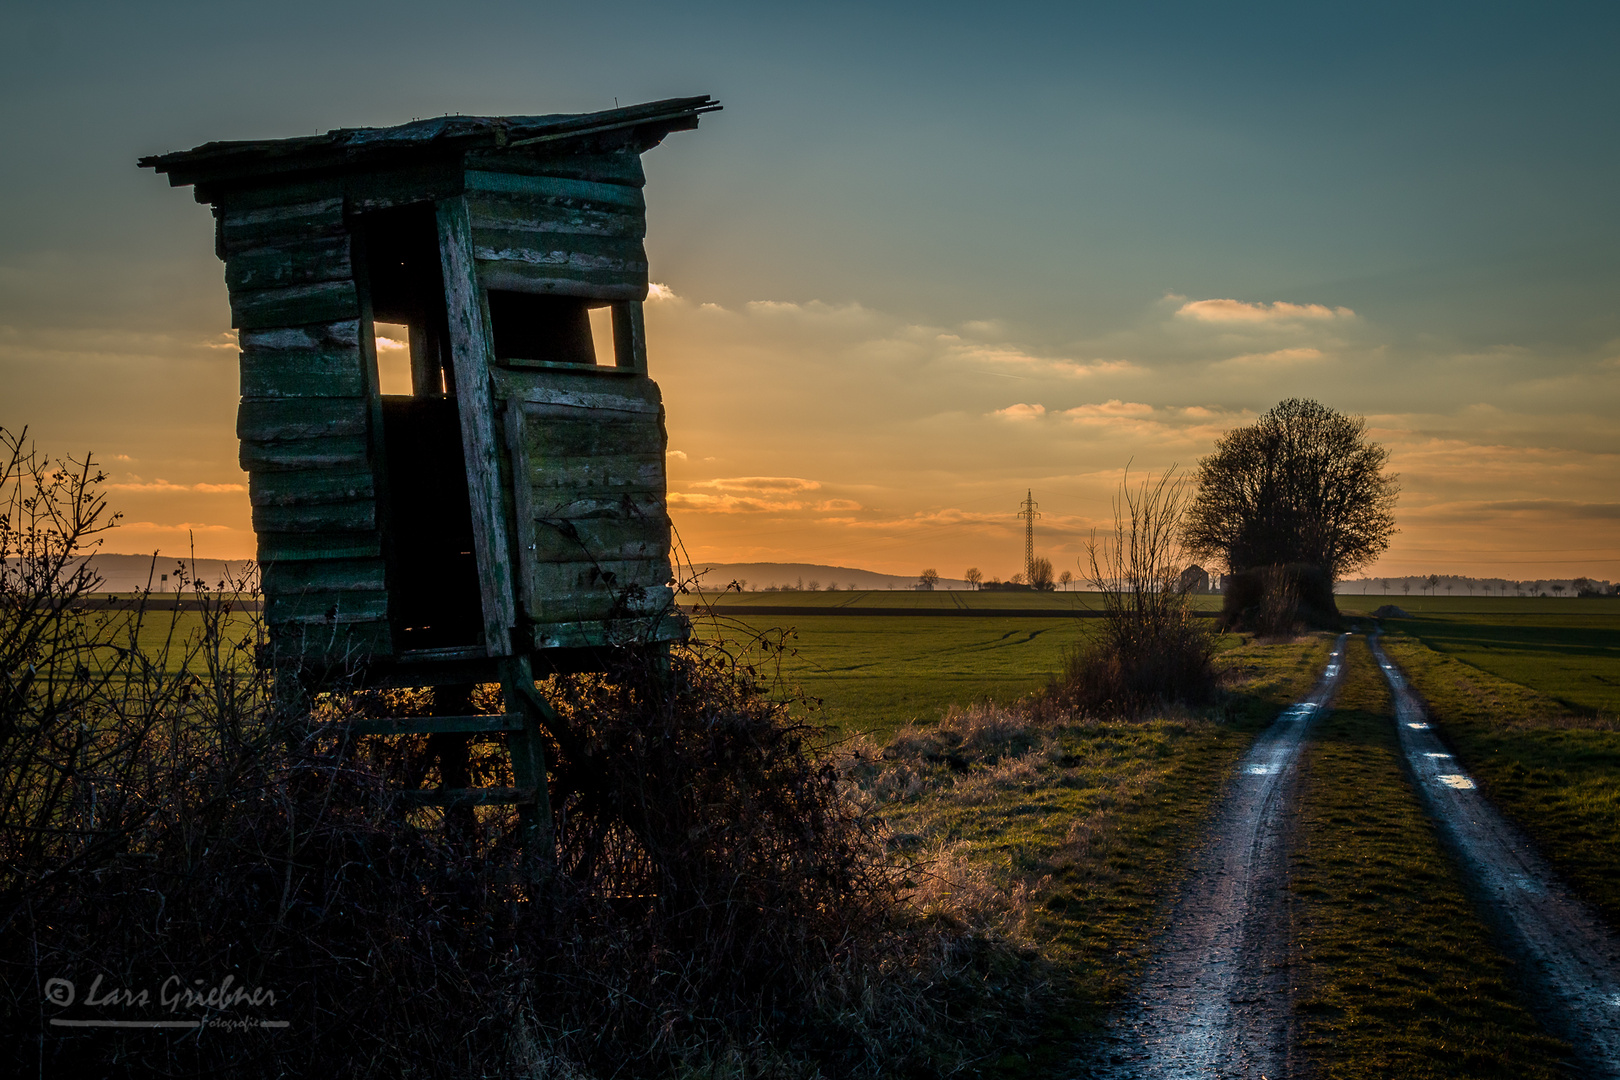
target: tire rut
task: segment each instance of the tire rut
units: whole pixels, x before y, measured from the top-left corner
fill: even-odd
[[[1286,951],[1289,939],[1287,910],[1288,838],[1297,791],[1297,762],[1313,719],[1330,702],[1345,663],[1348,634],[1339,636],[1327,667],[1307,698],[1289,707],[1256,739],[1239,764],[1218,807],[1206,842],[1194,857],[1190,878],[1174,909],[1171,922],[1134,997],[1116,1015],[1108,1042],[1080,1075],[1101,1078],[1283,1077],[1289,1073],[1293,1036]]]
[[[1532,986],[1545,1023],[1573,1046],[1584,1076],[1620,1078],[1620,943],[1596,914],[1566,887],[1521,832],[1505,820],[1464,772],[1431,727],[1423,705],[1398,668],[1385,656],[1375,632],[1368,642],[1392,689],[1401,747],[1424,806],[1439,825],[1490,920],[1503,935]]]

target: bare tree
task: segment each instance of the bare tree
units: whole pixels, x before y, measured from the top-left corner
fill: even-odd
[[[1030,562],[1030,586],[1039,591],[1052,591],[1054,587],[1053,567],[1051,561],[1044,557],[1036,557]]]
[[[927,568],[920,573],[918,580],[918,588],[926,591],[930,591],[934,590],[940,580],[940,576],[936,570],[932,568]]]
[[[1395,531],[1393,509],[1398,491],[1397,476],[1383,472],[1389,452],[1366,438],[1364,419],[1341,414],[1314,401],[1288,398],[1251,426],[1231,431],[1217,441],[1215,452],[1200,460],[1197,476],[1198,492],[1188,511],[1186,541],[1193,554],[1221,557],[1233,572],[1299,562],[1321,568],[1332,581],[1370,562],[1386,550]]]
[[[971,588],[975,589],[979,588],[983,580],[983,576],[980,570],[976,567],[969,567],[964,574],[964,579]]]
[[[1059,575],[1058,580],[1061,587],[1067,591],[1074,579],[1073,573],[1066,569]]]

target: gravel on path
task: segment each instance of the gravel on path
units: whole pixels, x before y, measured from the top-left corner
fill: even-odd
[[[1312,721],[1330,702],[1345,661],[1347,635],[1340,635],[1325,670],[1307,698],[1285,710],[1254,742],[1239,764],[1216,811],[1208,838],[1194,857],[1189,880],[1174,909],[1168,929],[1156,946],[1156,955],[1132,999],[1116,1015],[1112,1033],[1095,1061],[1082,1067],[1081,1075],[1110,1080],[1209,1077],[1281,1077],[1289,1075],[1293,1038],[1286,951],[1289,939],[1286,903],[1288,836],[1297,789],[1297,763]]]

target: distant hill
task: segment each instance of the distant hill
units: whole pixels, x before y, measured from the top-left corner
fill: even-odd
[[[763,591],[772,586],[800,589],[836,587],[840,592],[851,589],[870,590],[909,590],[917,584],[917,577],[886,574],[860,569],[820,564],[792,563],[700,563],[696,564],[701,586],[705,591],[723,591],[733,581],[745,582],[745,591]],[[936,589],[968,589],[964,580],[941,578]]]
[[[838,590],[909,590],[916,585],[917,577],[886,574],[855,568],[805,563],[698,563],[701,586],[705,591],[723,591],[733,581],[743,581],[747,591],[764,591],[769,587],[827,590],[832,585]],[[100,591],[133,592],[146,587],[149,579],[155,591],[171,591],[175,588],[177,559],[164,555],[154,561],[152,555],[98,554],[90,559],[91,568],[105,579]],[[239,574],[250,562],[245,560],[195,559],[195,574],[211,586],[230,575]],[[963,580],[942,578],[936,588],[943,590],[969,588]]]
[[[97,591],[110,592],[135,592],[145,589],[149,582],[154,592],[174,592],[179,580],[177,572],[179,559],[164,555],[156,556],[148,555],[98,554],[89,558],[90,569],[104,579]],[[252,563],[247,560],[187,559],[187,572],[213,588],[221,581],[232,579]]]

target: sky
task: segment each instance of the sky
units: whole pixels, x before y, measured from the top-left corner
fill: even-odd
[[[95,454],[123,520],[106,550],[245,557],[254,551],[244,476],[235,464],[236,353],[209,211],[134,160],[215,140],[288,137],[435,115],[581,112],[667,97],[712,93],[726,108],[648,152],[649,363],[669,410],[671,511],[684,555],[695,561],[818,561],[894,573],[1010,575],[1023,567],[1019,502],[1034,492],[1039,553],[1074,571],[1094,528],[1108,527],[1121,479],[1195,467],[1221,434],[1298,395],[1362,417],[1400,475],[1399,532],[1371,573],[1620,579],[1620,63],[1620,9],[1604,4],[714,4],[0,3],[0,424],[56,454]]]

